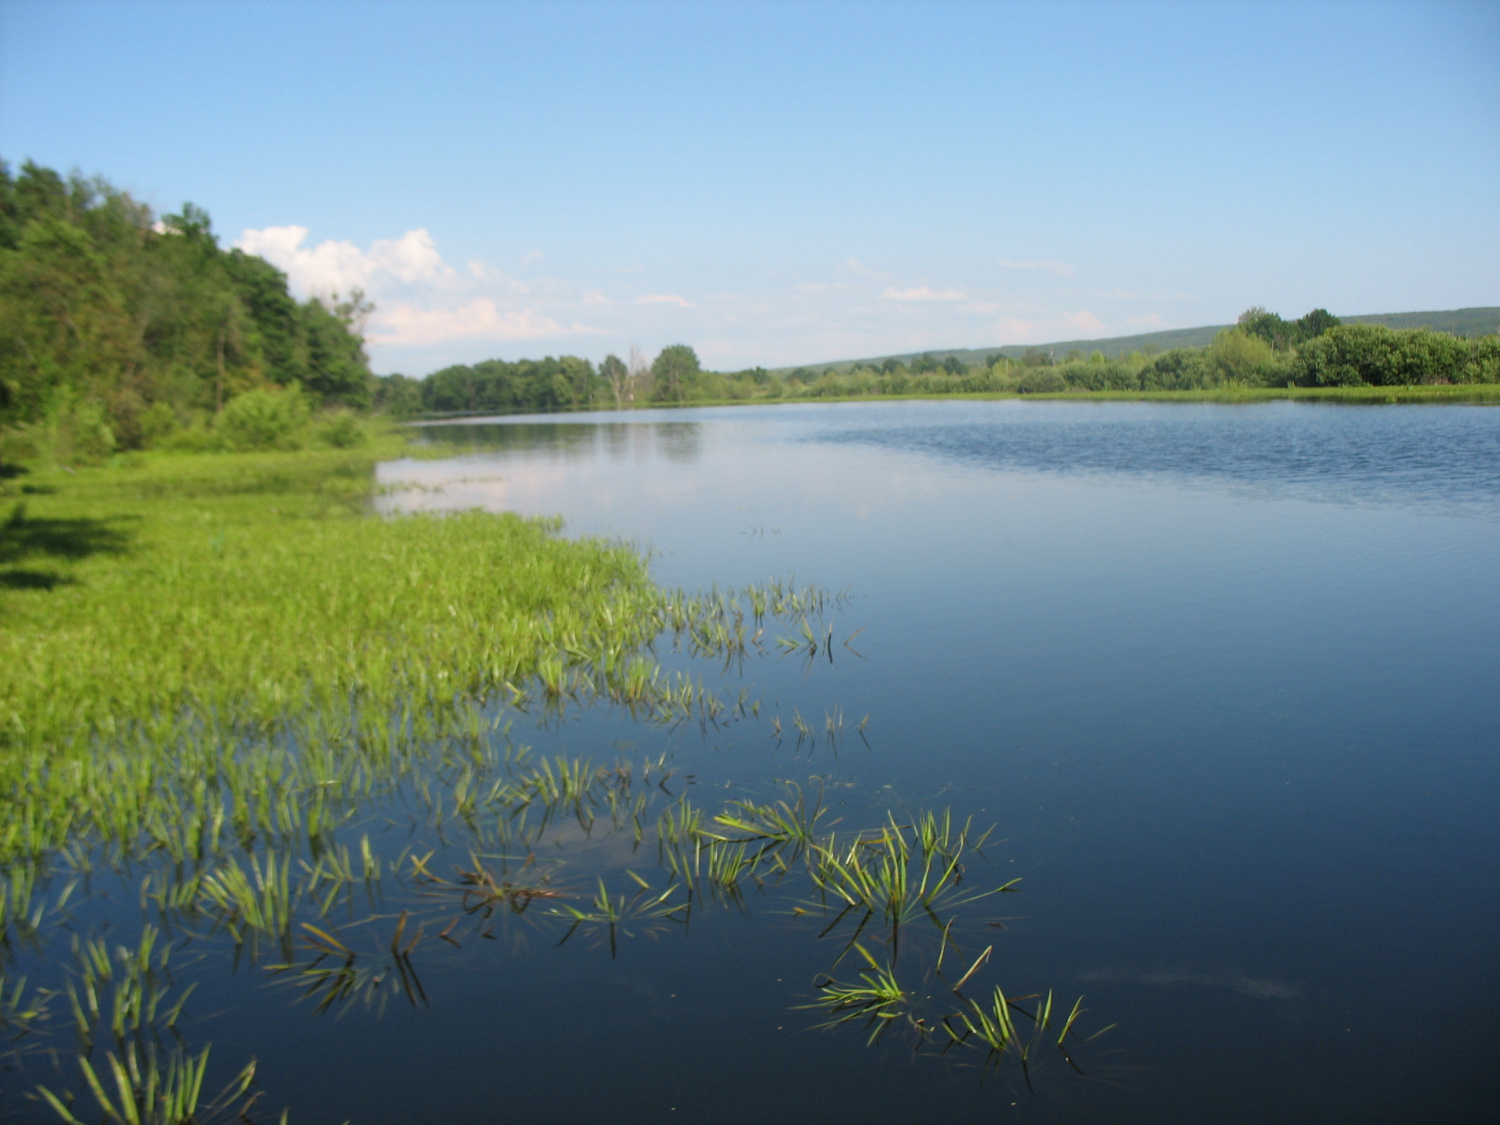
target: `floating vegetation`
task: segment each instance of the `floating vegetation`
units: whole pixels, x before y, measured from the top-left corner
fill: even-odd
[[[816,1002],[799,1007],[822,1009],[829,1018],[818,1027],[831,1030],[853,1021],[862,1021],[869,1034],[866,1044],[874,1046],[896,1021],[907,1015],[908,994],[901,988],[891,968],[881,965],[860,943],[854,942],[853,948],[867,964],[870,971],[860,973],[860,984],[845,984],[828,977],[816,983],[819,993]]]
[[[843,845],[833,837],[811,849],[808,865],[810,876],[821,893],[816,905],[837,912],[823,933],[828,935],[852,919],[856,937],[871,921],[888,927],[893,958],[899,950],[901,927],[923,917],[940,930],[946,929],[942,915],[990,896],[1013,890],[1018,879],[989,889],[960,890],[964,876],[963,857],[971,851],[978,855],[992,828],[973,839],[971,819],[956,829],[950,812],[919,812],[908,825],[899,824],[892,813],[879,832],[859,834]]]
[[[657,892],[635,872],[627,872],[640,888],[628,900],[625,894],[611,895],[602,878],[598,880],[598,890],[588,910],[582,910],[566,905],[552,911],[554,916],[567,919],[570,923],[558,944],[566,943],[580,927],[606,930],[612,959],[618,954],[617,939],[621,936],[630,937],[660,921],[681,921],[686,911],[687,905],[671,901],[678,888],[670,884],[662,892]]]
[[[86,1052],[92,1048],[101,1030],[111,1033],[117,1047],[124,1048],[143,1032],[154,1035],[162,1029],[173,1030],[196,983],[177,990],[175,1002],[168,1003],[176,986],[168,969],[171,947],[164,945],[153,959],[158,931],[148,923],[142,928],[141,941],[135,949],[118,946],[112,956],[102,940],[74,938],[73,953],[77,966],[76,979],[69,979],[66,988],[76,1032]]]

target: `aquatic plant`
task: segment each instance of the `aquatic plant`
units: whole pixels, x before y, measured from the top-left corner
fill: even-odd
[[[210,1050],[206,1046],[195,1058],[178,1047],[161,1059],[153,1043],[140,1051],[130,1042],[121,1054],[106,1052],[107,1072],[114,1085],[110,1091],[87,1056],[78,1056],[79,1069],[106,1121],[126,1125],[206,1125],[217,1120],[244,1119],[253,1097],[241,1105],[233,1104],[245,1095],[254,1080],[256,1065],[253,1060],[208,1103],[200,1104]],[[62,1099],[45,1087],[38,1087],[38,1093],[68,1125],[85,1125]]]
[[[855,942],[853,946],[867,964],[869,971],[861,973],[858,984],[842,983],[829,976],[816,983],[819,994],[815,1002],[798,1007],[822,1009],[828,1017],[819,1027],[825,1029],[834,1029],[850,1022],[862,1020],[869,1033],[867,1045],[876,1045],[895,1021],[906,1015],[908,995],[900,986],[891,968],[880,964],[863,945]]]

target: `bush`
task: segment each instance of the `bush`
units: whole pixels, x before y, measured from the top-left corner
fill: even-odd
[[[156,402],[140,413],[138,420],[141,444],[146,448],[151,448],[159,445],[179,428],[180,424],[175,412],[166,402]]]
[[[1180,390],[1199,389],[1217,384],[1205,360],[1203,352],[1190,348],[1176,348],[1163,353],[1155,358],[1140,371],[1139,383],[1142,390]]]
[[[1035,367],[1030,369],[1021,377],[1016,386],[1017,391],[1023,394],[1036,393],[1056,393],[1068,390],[1068,382],[1058,370],[1050,367]]]
[[[1464,368],[1462,381],[1469,383],[1500,383],[1500,336],[1490,335],[1470,341],[1470,356]]]
[[[1269,342],[1238,327],[1218,332],[1204,351],[1204,358],[1210,378],[1217,382],[1256,386],[1273,385],[1280,378],[1283,383],[1288,372],[1282,369]]]
[[[1337,327],[1310,341],[1299,350],[1297,378],[1303,385],[1322,386],[1374,385],[1380,386],[1448,383],[1465,381],[1473,351],[1469,341],[1428,329],[1394,330],[1378,325],[1349,325]]]
[[[319,439],[332,448],[341,449],[355,448],[368,442],[367,435],[358,418],[352,412],[340,410],[329,414],[318,432]]]
[[[300,433],[310,414],[310,406],[305,396],[296,385],[284,390],[261,388],[244,393],[231,400],[217,417],[215,428],[227,447],[234,450],[281,449],[298,448]]]
[[[40,459],[66,466],[76,463],[98,464],[117,448],[117,441],[103,404],[95,400],[83,399],[65,388],[57,388],[49,400],[43,417],[38,421],[7,431],[0,445],[3,449],[0,459],[18,461]]]
[[[1070,364],[1059,369],[1069,387],[1089,391],[1120,391],[1139,390],[1141,384],[1135,370],[1128,364],[1111,360],[1092,360],[1085,363]]]

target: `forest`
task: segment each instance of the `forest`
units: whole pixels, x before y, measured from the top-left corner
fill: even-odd
[[[303,425],[319,410],[368,408],[373,383],[359,328],[369,308],[359,293],[297,302],[282,272],[259,257],[221,248],[206,211],[191,204],[158,220],[147,207],[99,178],[67,177],[27,161],[16,175],[0,161],[0,460],[51,450],[67,459],[153,446],[205,448],[260,444],[267,433],[283,434]]]

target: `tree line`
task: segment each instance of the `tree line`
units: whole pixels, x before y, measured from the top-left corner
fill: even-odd
[[[451,365],[422,378],[371,375],[363,344],[362,325],[372,308],[359,292],[296,301],[282,272],[259,257],[219,246],[208,213],[190,203],[162,217],[100,178],[66,177],[28,161],[16,175],[0,160],[0,462],[47,452],[60,460],[152,446],[189,449],[254,448],[317,440],[340,446],[361,440],[363,431],[341,412],[373,410],[405,418],[422,414],[535,413],[687,403],[853,396],[1009,392],[1194,390],[1228,387],[1403,385],[1500,382],[1500,340],[1494,335],[1466,338],[1424,329],[1342,324],[1323,308],[1291,321],[1257,306],[1205,346],[1107,359],[1101,353],[1054,356],[1033,347],[1016,361],[997,353],[972,366],[951,355],[823,369],[709,371],[689,344],[671,344],[650,360],[637,349],[595,363],[578,355]]]
[[[399,374],[375,379],[374,407],[407,417],[420,413],[529,413],[584,409],[625,408],[660,404],[723,400],[738,397],[735,377],[704,370],[694,348],[682,343],[665,347],[649,364],[639,349],[632,349],[627,360],[611,353],[596,367],[590,360],[575,356],[512,361],[490,360],[470,365],[450,365],[420,380]]]
[[[674,344],[648,365],[635,351],[628,362],[612,355],[596,368],[587,360],[576,357],[449,366],[423,380],[394,376],[377,379],[376,407],[407,416],[423,413],[507,413],[616,408],[676,402],[970,393],[1054,393],[1070,391],[1170,391],[1244,387],[1397,386],[1500,382],[1500,336],[1464,338],[1428,329],[1392,329],[1376,325],[1346,325],[1322,308],[1292,321],[1258,307],[1245,311],[1234,327],[1221,331],[1207,346],[1177,348],[1157,353],[1138,351],[1117,359],[1074,351],[1059,359],[1035,347],[1015,360],[998,353],[972,366],[951,355],[940,360],[928,354],[907,363],[892,359],[843,371],[802,367],[777,375],[758,367],[724,374],[703,370],[692,348]]]
[[[53,440],[98,452],[160,444],[180,432],[207,436],[214,418],[237,398],[256,391],[262,403],[284,390],[296,401],[275,404],[281,413],[299,417],[320,406],[368,407],[373,383],[359,328],[370,308],[359,293],[298,302],[288,291],[286,275],[260,257],[220,247],[207,212],[188,202],[179,213],[160,216],[100,178],[67,177],[28,161],[16,175],[0,160],[0,428],[12,450]]]

